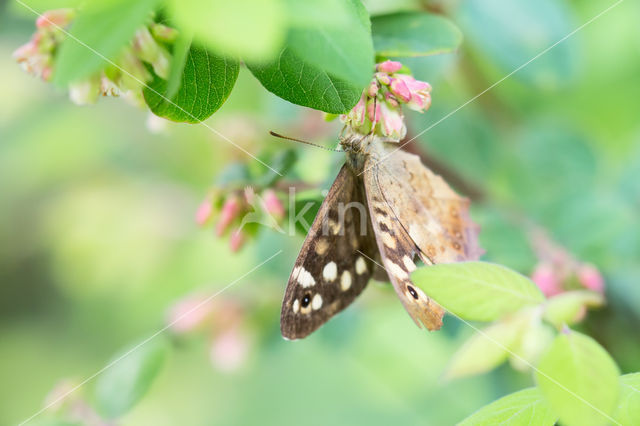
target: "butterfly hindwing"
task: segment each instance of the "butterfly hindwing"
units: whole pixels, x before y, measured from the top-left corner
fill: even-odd
[[[284,337],[290,339],[303,338],[318,328],[334,315],[345,308],[362,292],[370,277],[374,265],[371,259],[375,257],[376,252],[375,243],[370,226],[362,182],[347,165],[344,165],[336,178],[311,227],[296,261],[286,289],[281,312],[281,332]]]
[[[364,181],[369,209],[375,236],[383,265],[396,292],[408,313],[418,326],[424,325],[430,330],[436,330],[441,327],[444,310],[432,300],[419,288],[412,284],[410,274],[416,267],[414,259],[420,250],[403,227],[399,219],[385,198],[385,190],[394,190],[390,188],[383,188],[378,180],[379,165],[365,165],[364,172]]]

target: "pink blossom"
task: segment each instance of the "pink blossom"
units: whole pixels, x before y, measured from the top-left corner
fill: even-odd
[[[394,78],[391,79],[390,88],[391,92],[397,97],[403,101],[406,102],[410,101],[412,97],[412,94],[407,86],[402,79]]]
[[[406,131],[406,126],[405,126],[402,114],[399,108],[390,108],[386,102],[381,102],[381,108],[382,116],[381,120],[382,124],[382,133],[385,135],[397,140],[404,138]]]
[[[375,124],[376,123],[381,120],[380,119],[381,115],[381,111],[380,106],[381,102],[377,102],[374,98],[374,100],[369,100],[367,104],[367,117],[369,121]],[[375,105],[375,110],[374,108]]]
[[[249,341],[248,336],[234,327],[234,328],[225,331],[215,338],[210,351],[210,358],[213,365],[220,370],[227,372],[235,371],[243,365],[248,357],[249,349]]]
[[[532,274],[531,278],[545,295],[548,297],[562,292],[558,278],[551,264],[542,262],[537,264]]]
[[[202,202],[199,206],[196,212],[196,222],[201,226],[205,225],[211,217],[213,211],[212,204],[211,200],[207,199]]]
[[[243,233],[241,229],[239,229],[231,233],[229,242],[230,248],[232,252],[236,252],[240,250],[240,249],[244,244],[246,240],[245,234]]]
[[[375,79],[376,77],[377,81],[384,85],[388,86],[389,85],[391,81],[391,77],[388,74],[380,72],[378,72],[375,75]]]
[[[358,102],[349,115],[352,120],[352,126],[357,127],[361,126],[364,124],[366,116],[366,97],[363,95]]]
[[[37,28],[47,28],[52,26],[57,27],[64,27],[68,25],[74,17],[74,13],[73,9],[57,9],[53,10],[47,11],[37,18],[36,23]]]
[[[395,97],[394,97],[392,93],[388,92],[386,93],[385,94],[385,100],[391,107],[396,108],[400,105],[399,104]]]
[[[229,226],[237,217],[240,211],[240,201],[234,194],[227,199],[223,205],[220,215],[220,219],[216,226],[216,233],[219,237],[224,233]]]
[[[577,271],[578,279],[582,285],[586,288],[590,290],[595,291],[602,293],[604,290],[604,280],[600,272],[595,266],[591,264],[586,263],[580,265]]]
[[[431,87],[429,83],[417,80],[410,75],[406,74],[395,74],[394,77],[403,81],[411,92],[424,92],[428,93],[431,91]]]
[[[391,74],[392,73],[394,73],[402,68],[402,64],[400,62],[387,60],[387,61],[380,63],[376,67],[378,71]]]
[[[367,93],[369,97],[375,97],[377,94],[379,90],[379,87],[376,81],[375,80],[371,82],[367,90]]]
[[[179,301],[170,308],[168,313],[167,322],[171,329],[175,332],[180,333],[184,333],[192,331],[202,325],[210,318],[213,311],[212,304],[207,301],[202,295],[189,296]]]
[[[267,213],[273,216],[278,221],[283,219],[285,215],[284,207],[281,201],[277,196],[273,189],[268,189],[263,192],[262,196],[264,201],[264,206]]]

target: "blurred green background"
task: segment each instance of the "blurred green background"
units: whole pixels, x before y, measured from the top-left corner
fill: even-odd
[[[176,340],[163,371],[146,396],[121,421],[122,425],[225,424],[453,424],[497,397],[532,384],[531,376],[504,366],[488,375],[446,383],[439,379],[451,355],[473,331],[449,316],[441,332],[429,333],[416,329],[388,286],[371,285],[356,304],[304,341],[286,343],[279,334],[280,299],[302,239],[264,231],[239,254],[230,253],[227,242],[196,226],[194,215],[217,173],[229,162],[248,158],[202,126],[172,124],[158,134],[147,130],[147,114],[117,99],[105,98],[92,107],[75,107],[62,92],[23,73],[10,55],[33,32],[33,17],[14,3],[0,3],[0,338],[0,424],[16,424],[41,408],[45,397],[61,379],[83,380],[103,367],[114,354],[163,327],[168,309],[176,300],[195,291],[214,293],[281,249],[277,258],[240,280],[213,302],[217,307],[229,300],[249,306],[251,344],[246,362],[232,372],[219,371],[209,360],[210,335],[203,333]],[[640,80],[640,3],[627,0],[463,109],[419,137],[421,148],[476,186],[483,196],[473,206],[473,217],[481,226],[485,259],[502,263],[528,275],[536,262],[523,223],[536,223],[580,259],[594,263],[606,277],[607,308],[591,313],[581,328],[608,348],[624,373],[640,370]],[[409,114],[410,133],[418,134],[614,2],[473,0],[444,2],[365,1],[372,14],[417,7],[446,12],[464,33],[463,49],[456,54],[405,61],[417,76],[434,86],[432,110],[423,115]],[[252,153],[281,142],[266,136],[270,129],[328,144],[334,143],[340,124],[323,122],[320,113],[293,106],[266,92],[246,69],[241,69],[238,83],[226,104],[207,123]],[[326,186],[342,160],[340,155],[298,146],[300,159],[291,177]],[[80,390],[91,402],[91,382]]]

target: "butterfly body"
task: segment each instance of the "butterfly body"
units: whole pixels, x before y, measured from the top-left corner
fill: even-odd
[[[417,257],[427,264],[456,261],[475,258],[481,253],[476,243],[478,229],[468,218],[468,200],[457,195],[444,181],[421,164],[417,156],[392,149],[380,136],[352,134],[340,139],[340,144],[346,152],[346,161],[319,210],[296,261],[284,297],[281,315],[281,331],[284,338],[293,339],[305,337],[351,303],[360,293],[371,278],[390,281],[404,306],[417,325],[433,330],[440,328],[445,311],[411,282],[410,273],[416,268],[415,261]]]

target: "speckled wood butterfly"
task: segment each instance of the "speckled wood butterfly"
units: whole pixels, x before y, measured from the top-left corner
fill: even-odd
[[[418,326],[424,325],[429,331],[441,328],[444,310],[411,281],[410,274],[415,268],[416,257],[428,264],[476,259],[481,252],[477,240],[478,228],[470,219],[468,213],[469,201],[457,195],[442,178],[423,166],[417,156],[397,149],[375,134],[366,135],[352,134],[340,139],[340,144],[347,154],[347,158],[321,206],[305,240],[288,282],[281,310],[281,332],[286,339],[297,339],[307,336],[351,303],[363,290],[370,278],[391,282],[404,307]]]

